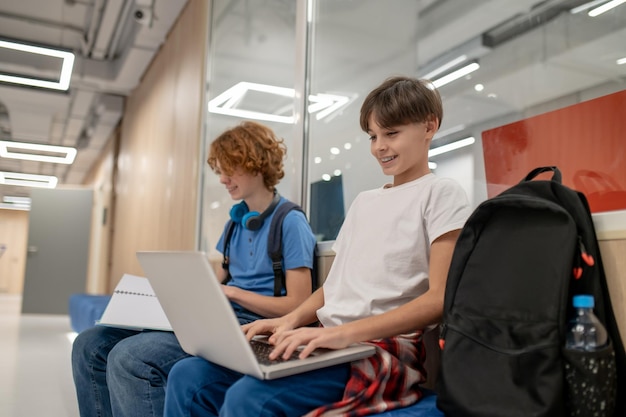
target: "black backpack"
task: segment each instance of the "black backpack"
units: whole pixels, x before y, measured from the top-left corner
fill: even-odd
[[[624,416],[626,358],[611,304],[592,218],[584,195],[561,184],[561,173],[555,166],[534,169],[518,184],[479,205],[464,225],[454,250],[446,288],[440,340],[441,366],[437,381],[438,407],[450,417],[581,416]],[[576,294],[592,294],[595,298],[595,313],[607,328],[612,344],[598,351],[579,354],[564,349],[567,322],[573,316],[572,297]],[[537,174],[552,170],[552,180],[532,180]],[[585,367],[591,363],[601,365],[587,372]],[[601,409],[599,414],[592,414],[588,409]],[[615,398],[616,384],[620,397]]]
[[[304,213],[303,209],[298,205],[290,201],[286,201],[276,207],[270,226],[267,245],[268,255],[271,260],[274,273],[274,296],[281,296],[282,289],[286,287],[285,274],[282,264],[282,227],[283,221],[287,214],[292,210],[296,210]],[[222,283],[227,283],[231,278],[229,271],[229,248],[230,242],[236,223],[229,219],[225,227],[224,244],[224,254],[222,266],[227,272],[227,276]],[[316,246],[314,246],[312,276],[312,290],[315,291],[317,287]]]

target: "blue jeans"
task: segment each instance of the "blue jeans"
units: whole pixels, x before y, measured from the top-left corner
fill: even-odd
[[[95,326],[81,332],[74,341],[72,352],[72,368],[80,415],[84,417],[145,417],[162,416],[165,399],[165,390],[166,380],[173,365],[180,360],[190,356],[184,352],[173,332],[149,331],[138,331],[107,327]],[[233,305],[241,325],[261,317],[236,305]]]
[[[171,369],[166,392],[165,417],[204,417],[208,416],[239,417],[300,416],[322,405],[334,402],[342,399],[345,386],[350,376],[350,364],[347,363],[288,377],[264,381],[230,370],[197,357],[192,357],[180,361]]]
[[[72,353],[72,367],[80,414],[84,417],[133,416],[131,417],[154,416],[162,416],[165,397],[165,386],[167,375],[174,364],[189,355],[182,350],[173,332],[149,331],[141,332],[115,328],[95,326],[80,333],[74,341]]]

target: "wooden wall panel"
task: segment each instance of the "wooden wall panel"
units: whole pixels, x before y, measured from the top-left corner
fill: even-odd
[[[26,253],[28,236],[29,218],[29,211],[0,209],[0,245],[4,245],[6,248],[4,252],[0,257],[0,293],[21,294],[23,289],[26,260]]]
[[[117,148],[119,144],[120,129],[116,129],[105,147],[99,160],[92,169],[83,183],[90,186],[94,192],[94,201],[92,219],[91,240],[86,292],[92,294],[104,294],[109,293],[109,280],[112,222],[114,218],[113,204],[114,200],[113,184],[117,157]]]
[[[622,341],[626,344],[626,258],[624,255],[626,252],[626,238],[611,240],[600,240],[599,243],[603,264],[607,278],[607,281],[614,311],[620,331]]]
[[[143,275],[135,256],[136,250],[189,250],[195,248],[196,224],[198,198],[197,185],[199,180],[202,125],[203,95],[206,71],[205,60],[208,46],[209,2],[205,0],[190,0],[137,88],[128,99],[122,124],[120,148],[117,164],[115,215],[113,234],[112,259],[109,291],[113,288],[124,273]]]

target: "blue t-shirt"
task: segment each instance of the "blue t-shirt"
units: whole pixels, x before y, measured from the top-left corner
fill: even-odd
[[[232,279],[227,284],[264,295],[273,296],[274,290],[274,275],[271,261],[267,252],[267,241],[271,222],[275,212],[265,218],[261,228],[255,231],[246,229],[238,224],[234,229],[231,237],[229,251],[229,271]],[[312,268],[314,260],[313,253],[316,239],[304,214],[296,210],[291,210],[284,219],[282,231],[283,271],[303,267]],[[224,252],[224,232],[216,245],[216,249],[222,253]],[[241,307],[233,303],[237,315],[241,316],[242,311]],[[282,196],[278,206],[286,201]]]

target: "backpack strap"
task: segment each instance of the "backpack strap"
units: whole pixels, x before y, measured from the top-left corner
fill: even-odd
[[[282,266],[282,227],[283,221],[287,214],[292,210],[297,210],[303,212],[302,208],[298,205],[288,200],[276,208],[275,212],[270,225],[267,244],[268,254],[271,260],[274,274],[274,296],[280,296],[283,288],[286,286],[286,281],[285,273]]]
[[[231,280],[231,276],[229,270],[229,262],[230,242],[232,235],[236,225],[233,221],[229,219],[225,227],[223,259],[222,263],[222,267],[226,272],[226,276],[222,283],[225,284]]]
[[[538,175],[544,172],[552,171],[553,175],[551,180],[560,183],[562,182],[562,176],[560,170],[555,166],[547,166],[541,167],[536,168],[527,174],[527,176],[519,182],[530,181]]]
[[[300,206],[288,200],[276,208],[270,225],[270,229],[268,234],[267,251],[271,261],[274,275],[274,296],[281,296],[282,289],[286,287],[286,277],[282,265],[282,226],[285,216],[292,210],[297,210],[304,213]],[[225,227],[224,238],[224,247],[222,267],[227,273],[226,278],[221,282],[225,284],[231,280],[231,276],[229,270],[229,260],[230,242],[236,223],[229,219]],[[316,284],[315,261],[314,257],[314,269],[312,272],[313,283]]]

